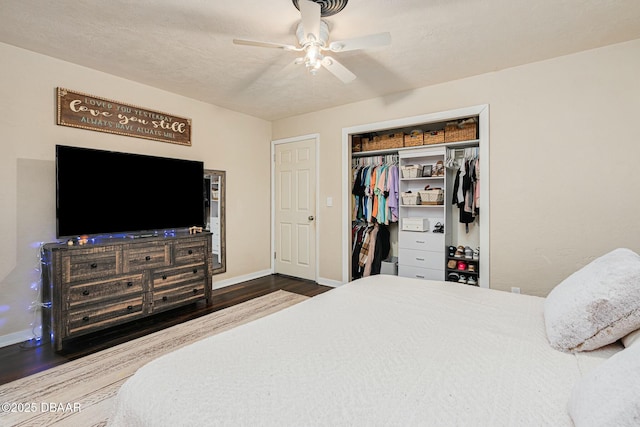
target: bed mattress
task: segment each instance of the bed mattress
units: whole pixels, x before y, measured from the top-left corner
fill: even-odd
[[[551,348],[546,338],[543,314],[543,298],[520,295],[446,282],[425,281],[381,275],[357,280],[269,316],[201,341],[161,357],[142,368],[121,387],[108,425],[129,427],[140,426],[263,425],[286,426],[381,426],[438,425],[481,426],[572,425],[566,406],[575,381],[621,348],[613,345],[597,351],[574,354],[563,353]]]

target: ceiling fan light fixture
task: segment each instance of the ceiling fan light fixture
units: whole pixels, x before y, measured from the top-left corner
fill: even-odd
[[[330,56],[325,56],[325,52],[329,51],[334,53],[372,48],[391,44],[391,35],[387,32],[356,37],[340,41],[334,41],[328,45],[329,35],[329,23],[321,18],[336,13],[345,7],[348,0],[293,0],[294,5],[300,10],[301,19],[296,29],[296,36],[298,40],[298,46],[279,43],[237,39],[232,40],[235,44],[271,48],[276,48],[291,51],[304,52],[304,56],[295,59],[292,64],[299,65],[304,64],[310,74],[315,75],[322,66],[344,83],[349,83],[356,79],[356,75],[338,61]]]
[[[321,7],[321,17],[325,17],[334,15],[344,9],[348,2],[348,0],[301,0],[304,1],[311,1],[320,5]],[[297,9],[300,10],[299,4],[299,0],[292,0],[292,2]]]

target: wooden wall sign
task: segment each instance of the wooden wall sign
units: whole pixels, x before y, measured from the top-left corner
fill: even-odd
[[[57,88],[57,124],[67,126],[121,135],[148,139],[189,146],[191,145],[191,119],[184,118],[102,98],[62,88]]]

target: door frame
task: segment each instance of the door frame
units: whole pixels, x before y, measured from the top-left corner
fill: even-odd
[[[371,123],[342,129],[342,157],[343,161],[342,178],[342,222],[343,226],[342,235],[342,283],[346,285],[350,281],[351,258],[351,169],[351,135],[356,134],[414,126],[422,124],[452,120],[473,116],[479,116],[479,131],[480,167],[481,183],[480,204],[482,212],[480,216],[480,240],[481,244],[480,257],[481,274],[479,286],[490,289],[490,200],[489,196],[490,184],[489,180],[490,176],[489,165],[490,156],[489,131],[489,103],[456,109],[392,120]]]
[[[316,205],[315,220],[315,262],[314,281],[318,283],[319,261],[319,251],[320,235],[319,230],[321,219],[320,211],[319,182],[319,147],[320,137],[319,133],[305,135],[275,140],[271,141],[271,199],[271,273],[275,274],[275,199],[275,153],[276,145],[299,142],[313,139],[315,148],[315,201]]]

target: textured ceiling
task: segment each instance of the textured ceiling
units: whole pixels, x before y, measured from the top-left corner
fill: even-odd
[[[326,18],[331,30],[330,41],[386,31],[391,32],[392,45],[370,50],[338,53],[334,56],[359,77],[346,85],[324,69],[313,77],[301,66],[290,64],[300,54],[281,50],[234,45],[231,39],[238,38],[295,44],[295,27],[301,16],[290,0],[245,0],[223,1],[187,0],[56,0],[1,0],[0,5],[0,42],[6,43],[261,118],[272,120],[417,88],[615,43],[640,38],[640,0],[351,0],[341,13]]]

